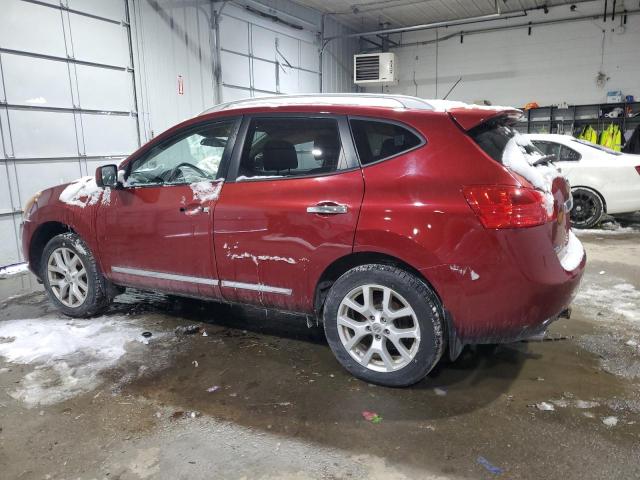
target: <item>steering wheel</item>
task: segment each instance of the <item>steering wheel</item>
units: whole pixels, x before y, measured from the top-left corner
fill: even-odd
[[[189,163],[183,162],[178,165],[171,170],[167,176],[166,181],[170,182],[178,178],[182,174],[181,169],[184,167],[190,168],[197,173],[202,177],[206,179],[208,176],[204,171],[197,167]]]

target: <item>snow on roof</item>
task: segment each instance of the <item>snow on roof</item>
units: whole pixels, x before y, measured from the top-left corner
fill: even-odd
[[[417,97],[401,95],[351,93],[349,94],[324,94],[302,95],[284,95],[267,97],[253,98],[220,104],[204,111],[200,115],[229,110],[253,107],[260,107],[275,108],[290,105],[301,105],[354,106],[377,107],[396,109],[412,109],[430,111],[445,112],[452,108],[484,109],[497,111],[514,109],[511,107],[499,107],[472,105],[461,102],[433,99],[424,99]]]

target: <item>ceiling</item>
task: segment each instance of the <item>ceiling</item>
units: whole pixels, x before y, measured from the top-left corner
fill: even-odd
[[[496,5],[495,0],[297,0],[297,3],[310,7],[325,13],[332,13],[335,19],[359,32],[378,29],[384,24],[384,28],[403,27],[434,22],[456,20],[496,13]],[[500,6],[500,12],[506,13],[538,8],[542,8],[545,4],[550,7],[561,5],[570,5],[580,3],[586,0],[497,0]]]

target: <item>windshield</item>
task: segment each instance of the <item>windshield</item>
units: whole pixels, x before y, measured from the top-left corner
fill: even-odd
[[[576,142],[607,153],[618,156],[623,154],[622,153],[603,146],[596,144],[594,144],[585,140],[579,139],[572,139],[572,141]]]
[[[511,144],[517,143],[518,149],[524,155],[528,158],[529,164],[545,156],[538,148],[525,137],[521,135],[510,125],[508,120],[500,119],[499,120],[487,122],[469,131],[470,135],[475,141],[487,154],[500,163],[504,163],[504,158],[505,150],[512,139],[517,138],[517,141],[511,142]]]

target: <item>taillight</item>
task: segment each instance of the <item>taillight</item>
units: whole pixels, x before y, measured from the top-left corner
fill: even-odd
[[[464,187],[464,194],[467,202],[479,218],[485,228],[497,229],[530,227],[543,224],[553,219],[555,214],[555,210],[547,209],[547,200],[542,192],[530,188],[513,186],[493,185],[476,185]]]
[[[635,167],[635,168],[639,175],[640,173],[640,165],[636,166]]]

